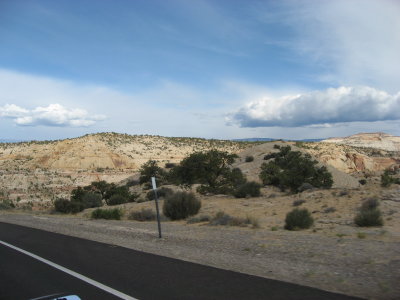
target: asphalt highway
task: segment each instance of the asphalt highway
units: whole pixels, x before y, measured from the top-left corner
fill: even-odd
[[[215,268],[141,252],[121,247],[10,224],[0,222],[0,254],[0,300],[24,300],[57,293],[65,292],[78,295],[83,299],[121,299],[125,296],[118,296],[52,266],[6,245],[12,245],[72,272],[114,290],[137,299],[274,299],[358,299],[353,297],[332,293],[312,288],[244,274]]]

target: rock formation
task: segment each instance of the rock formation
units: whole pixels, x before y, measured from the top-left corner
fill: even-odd
[[[342,138],[331,138],[321,141],[325,143],[330,143],[341,144],[356,147],[380,149],[388,151],[400,151],[400,137],[387,134],[385,133],[380,132],[376,133],[361,133],[353,135],[348,137]]]

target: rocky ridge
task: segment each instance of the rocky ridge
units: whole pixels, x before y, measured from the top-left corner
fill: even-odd
[[[388,151],[392,151],[399,152],[400,150],[400,137],[380,132],[375,133],[361,133],[353,135],[348,137],[340,138],[331,138],[321,141],[324,143],[328,143],[341,144],[356,147],[380,149]]]
[[[399,168],[400,164],[400,152],[390,152],[382,150],[365,151],[369,149],[356,148],[351,146],[338,144],[319,142],[321,143],[311,143],[303,144],[300,146],[320,161],[341,171],[347,173],[354,173],[361,172],[370,175],[381,172],[389,168]]]
[[[344,138],[332,138],[324,140],[320,142],[296,142],[297,146],[302,148],[313,156],[319,161],[346,173],[361,173],[368,176],[381,172],[387,169],[396,169],[400,168],[400,137],[390,135],[383,133],[360,133]]]

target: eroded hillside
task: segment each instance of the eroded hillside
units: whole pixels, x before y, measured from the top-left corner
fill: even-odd
[[[400,166],[400,137],[382,133],[360,133],[348,137],[340,138],[331,138],[318,143],[299,143],[299,145],[306,149],[310,154],[314,155],[317,159],[342,171],[348,173],[353,173],[360,172],[368,175],[388,169],[398,169]]]
[[[115,133],[101,133],[84,136],[79,138],[56,141],[13,143],[0,144],[0,169],[27,169],[31,170],[39,168],[43,169],[76,170],[117,169],[119,170],[128,169],[135,171],[145,162],[150,159],[156,160],[163,163],[170,162],[178,162],[187,155],[195,151],[204,151],[215,149],[235,153],[248,146],[248,143],[217,140],[209,140],[197,138],[172,138],[156,136],[119,134]]]
[[[52,206],[52,201],[59,197],[69,198],[69,194],[74,187],[87,185],[93,181],[104,180],[108,182],[118,183],[136,174],[141,165],[150,159],[158,161],[162,168],[167,162],[176,163],[194,151],[206,151],[212,149],[236,153],[254,143],[248,143],[217,140],[209,140],[197,138],[172,138],[156,136],[140,135],[135,136],[115,133],[99,133],[76,138],[57,141],[10,143],[0,144],[0,200],[9,199],[20,207],[31,208],[44,208]]]

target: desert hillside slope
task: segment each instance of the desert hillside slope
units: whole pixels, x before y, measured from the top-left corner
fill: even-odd
[[[276,141],[252,146],[245,149],[239,153],[239,159],[235,162],[234,167],[239,167],[249,180],[261,182],[259,178],[260,168],[261,164],[265,162],[264,157],[265,155],[274,152],[279,151],[273,147],[276,145],[283,146],[291,146],[293,151],[297,151],[308,152],[305,149],[297,147],[295,143],[291,142]],[[326,163],[321,161],[321,164],[326,166],[333,177],[334,182],[333,187],[336,188],[354,188],[359,186],[359,183],[357,179],[342,171],[341,171]],[[255,159],[251,162],[246,162],[246,157],[251,156]],[[315,159],[317,157],[314,155]]]
[[[98,133],[77,138],[55,141],[11,143],[0,143],[0,199],[10,199],[20,206],[40,204],[45,207],[52,206],[51,202],[60,197],[69,199],[71,190],[79,186],[85,186],[94,181],[104,180],[111,183],[122,183],[137,177],[139,168],[150,159],[158,161],[160,166],[164,167],[166,163],[177,163],[194,151],[206,151],[212,149],[216,149],[238,154],[239,158],[234,165],[242,170],[249,180],[259,181],[258,177],[263,159],[266,154],[276,151],[274,144],[290,145],[295,150],[300,150],[310,154],[321,163],[327,165],[329,170],[333,175],[335,188],[355,188],[359,186],[358,180],[372,176],[379,176],[382,171],[388,168],[398,168],[400,164],[400,152],[350,146],[341,144],[321,142],[260,142],[256,143],[201,139],[197,138],[176,138],[142,135],[132,135],[112,133]],[[247,156],[254,156],[254,161],[249,163],[245,162]]]
[[[377,172],[381,172],[386,169],[398,169],[400,166],[400,137],[390,135],[383,133],[361,133],[343,138],[332,138],[316,143],[295,143],[304,149],[320,161],[346,173],[363,173],[369,175]]]
[[[77,138],[57,141],[12,143],[0,144],[0,168],[5,169],[44,169],[75,170],[84,169],[88,170],[105,169],[129,169],[133,171],[138,170],[143,163],[151,159],[161,162],[178,162],[189,154],[195,151],[206,151],[212,149],[216,149],[234,153],[246,147],[249,143],[215,140],[209,140],[197,138],[173,138],[143,135],[132,135],[112,133],[92,134]]]
[[[85,186],[94,181],[104,180],[111,183],[119,183],[136,175],[140,167],[150,159],[158,161],[160,166],[164,167],[166,163],[177,163],[194,151],[206,151],[212,149],[236,153],[254,143],[237,142],[218,140],[209,140],[197,138],[177,138],[143,135],[132,135],[112,133],[98,133],[70,139],[55,141],[38,141],[15,143],[0,143],[0,200],[9,199],[14,202],[20,207],[39,205],[38,209],[51,207],[54,200],[58,198],[69,198],[71,190],[79,186]]]

